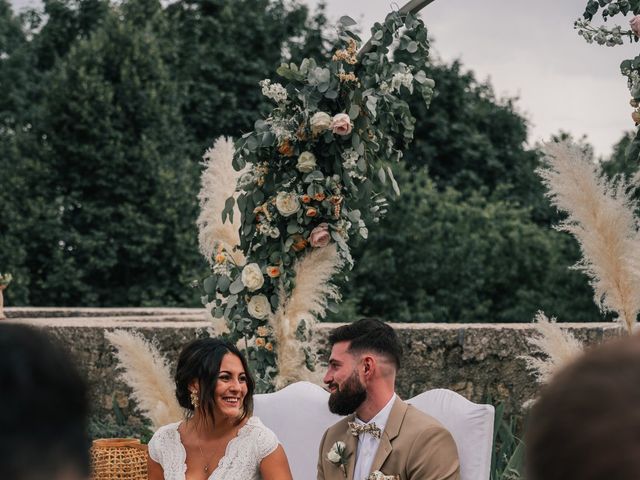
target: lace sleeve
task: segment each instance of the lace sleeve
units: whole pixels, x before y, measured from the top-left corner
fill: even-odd
[[[160,447],[161,442],[159,437],[162,433],[162,430],[157,430],[154,434],[148,444],[148,453],[150,458],[157,463],[162,464],[162,450]]]
[[[278,439],[275,433],[269,429],[265,427],[260,429],[258,445],[258,452],[260,461],[270,454],[274,452],[277,448],[279,444]]]

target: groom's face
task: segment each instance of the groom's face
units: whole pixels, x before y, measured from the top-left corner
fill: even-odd
[[[323,380],[330,392],[329,403],[330,412],[340,415],[347,415],[353,413],[363,403],[367,396],[366,389],[359,377],[358,368],[358,359],[348,352],[349,342],[339,342],[333,346],[329,363],[329,368]]]

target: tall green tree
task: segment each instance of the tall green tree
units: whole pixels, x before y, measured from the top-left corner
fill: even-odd
[[[63,202],[61,208],[61,221],[64,231],[58,243],[66,261],[76,274],[69,278],[58,278],[54,271],[45,279],[52,289],[41,294],[40,303],[57,302],[56,296],[61,290],[66,293],[65,303],[89,305],[172,305],[193,303],[193,295],[186,286],[196,274],[199,261],[195,240],[196,164],[187,157],[184,150],[185,136],[180,114],[180,96],[159,50],[157,38],[163,27],[162,9],[158,1],[131,2],[112,9],[97,30],[88,38],[78,40],[63,60],[58,63],[46,94],[42,133]]]

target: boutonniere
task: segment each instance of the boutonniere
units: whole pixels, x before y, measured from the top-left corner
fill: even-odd
[[[345,443],[341,441],[338,441],[333,444],[327,455],[327,459],[332,463],[340,467],[343,473],[345,478],[347,478],[347,472],[346,468],[349,455],[346,451],[346,447]]]
[[[398,475],[385,475],[380,471],[374,471],[368,476],[366,480],[400,480],[400,476]]]

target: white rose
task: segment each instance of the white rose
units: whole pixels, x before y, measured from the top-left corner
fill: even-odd
[[[311,117],[310,122],[312,133],[316,135],[330,128],[332,120],[330,115],[324,112],[317,112]]]
[[[296,167],[298,171],[304,173],[308,173],[314,170],[317,164],[315,155],[309,151],[305,151],[299,156]]]
[[[339,454],[334,450],[332,450],[328,452],[327,456],[329,461],[335,464],[340,462],[341,458]]]
[[[264,282],[264,277],[257,263],[250,263],[243,268],[241,276],[241,280],[243,284],[249,291],[253,291],[257,290],[263,286]]]
[[[297,194],[284,192],[279,192],[276,198],[276,207],[280,214],[286,217],[290,216],[296,213],[300,208],[300,203]]]
[[[269,301],[265,295],[259,294],[252,297],[248,303],[247,307],[248,309],[248,313],[253,317],[257,319],[264,319],[268,317],[271,312]]]

